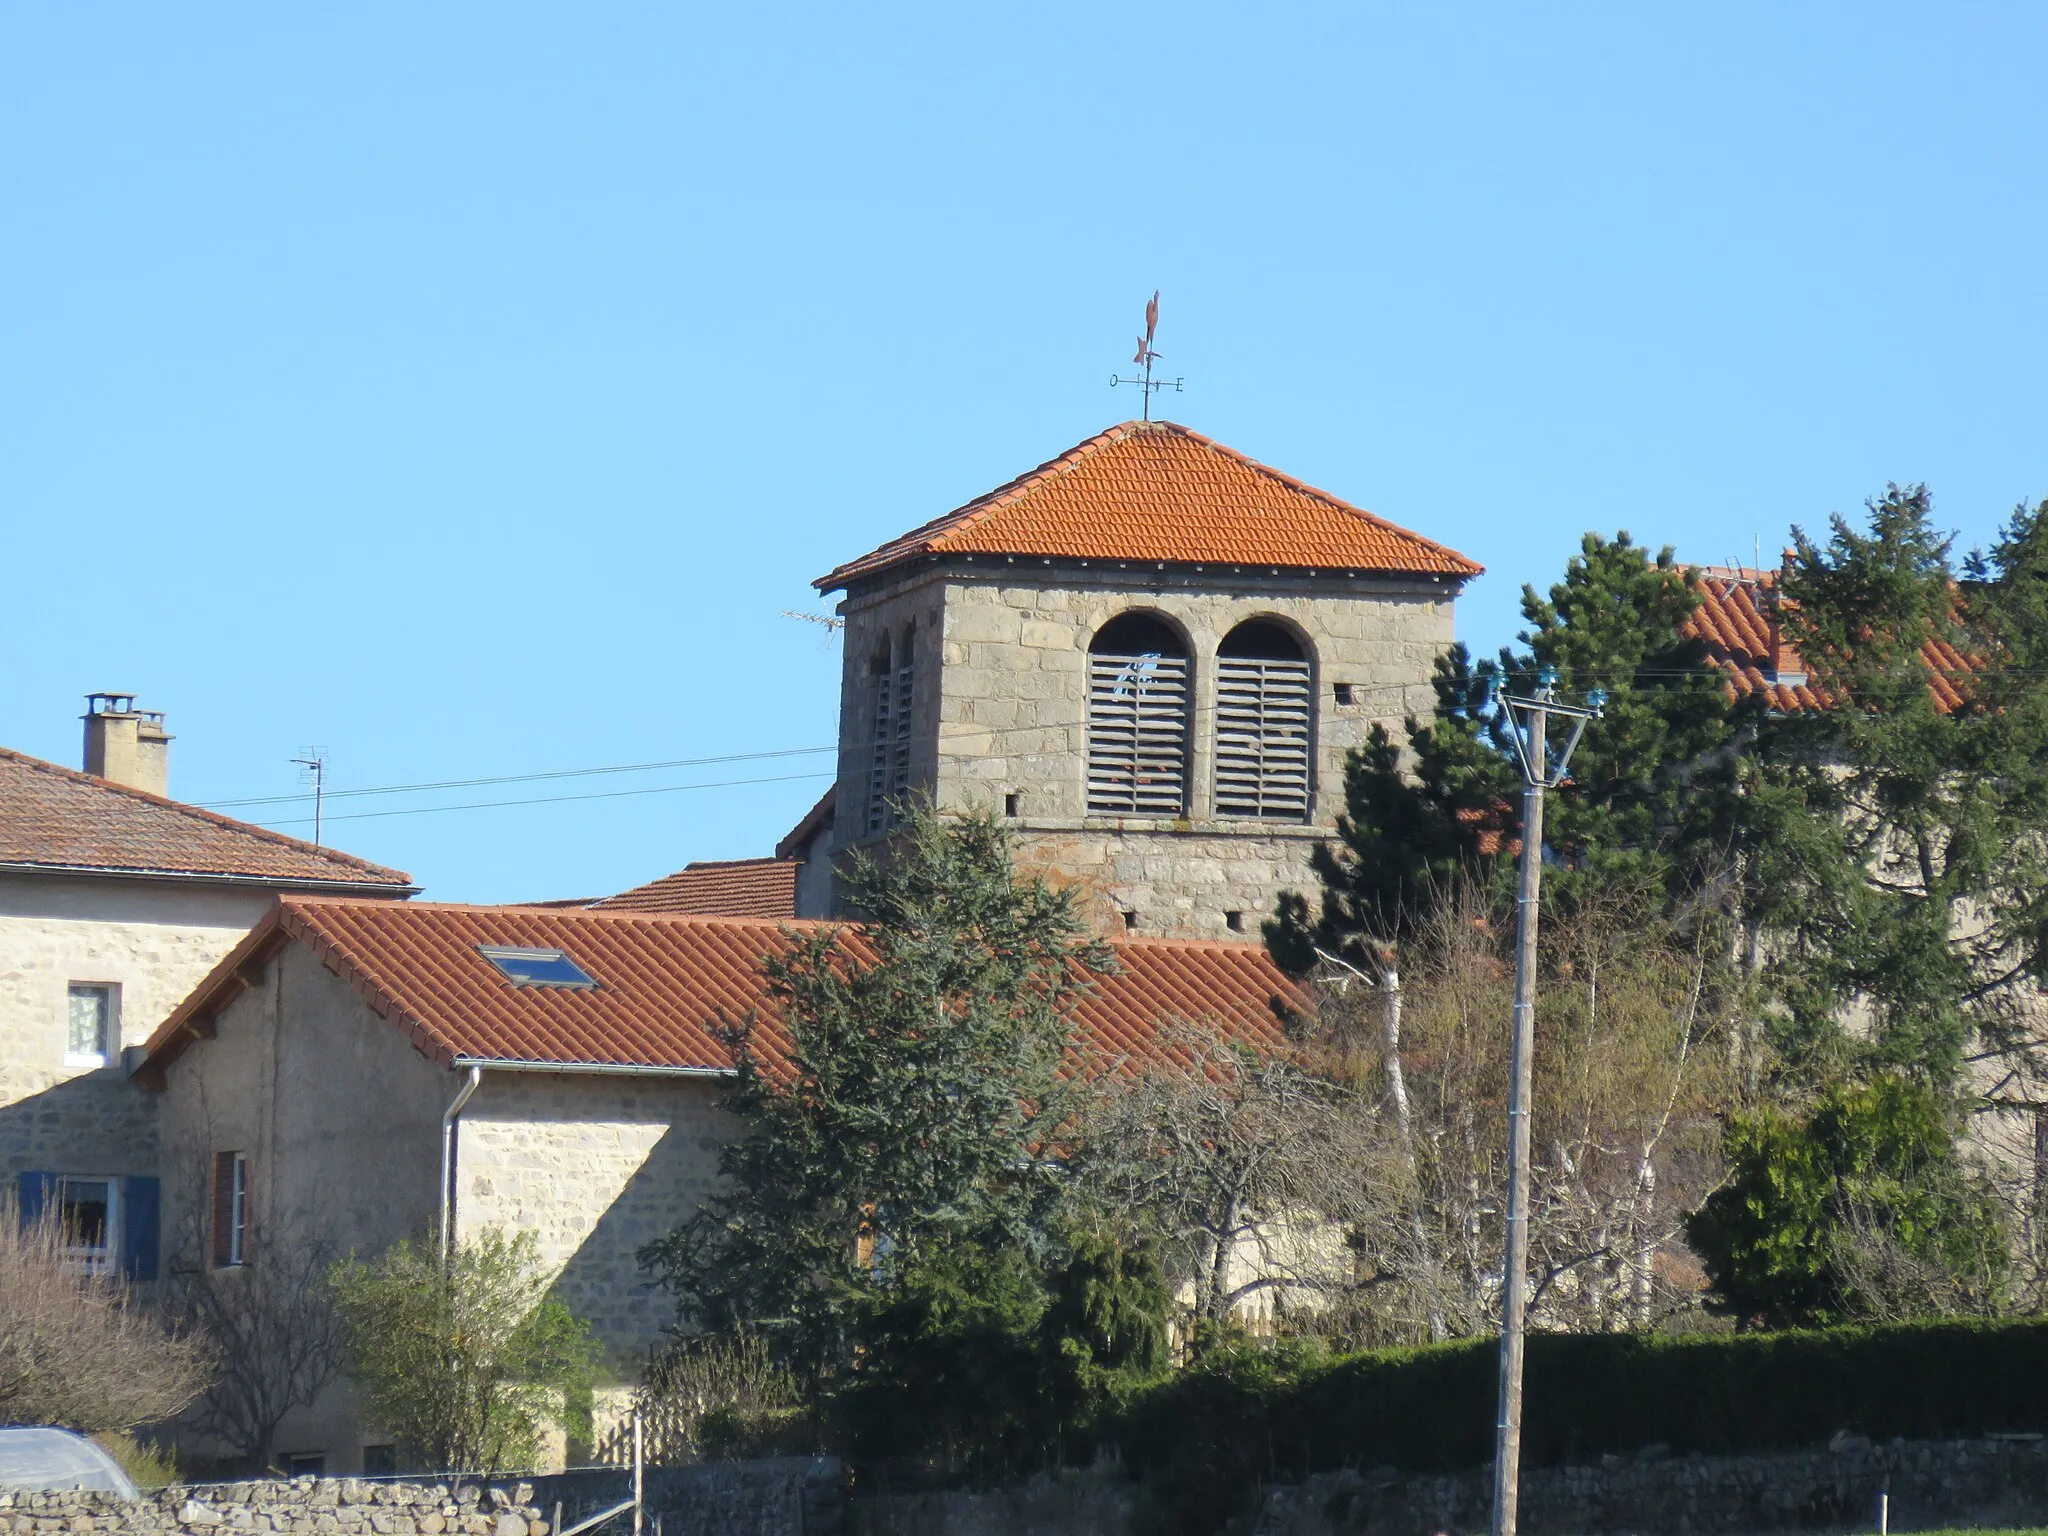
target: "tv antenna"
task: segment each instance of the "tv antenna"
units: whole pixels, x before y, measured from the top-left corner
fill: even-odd
[[[301,783],[311,783],[314,802],[314,822],[313,845],[318,848],[322,842],[322,820],[324,805],[324,786],[328,749],[323,746],[301,747],[302,755],[290,760],[301,767]]]
[[[828,632],[836,632],[844,627],[846,622],[844,618],[784,609],[779,611],[780,616],[821,626]]]
[[[1160,357],[1152,345],[1156,333],[1159,309],[1159,293],[1157,289],[1145,309],[1145,331],[1138,339],[1138,347],[1133,361],[1144,369],[1140,378],[1126,378],[1112,374],[1111,388],[1121,385],[1132,385],[1142,388],[1142,419],[1150,421],[1150,402],[1155,391],[1170,389],[1181,393],[1184,379],[1177,377],[1169,380],[1153,378],[1153,365]]]

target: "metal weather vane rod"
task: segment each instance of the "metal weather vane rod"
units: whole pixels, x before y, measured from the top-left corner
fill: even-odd
[[[1153,363],[1162,357],[1153,346],[1159,315],[1159,293],[1157,289],[1145,309],[1146,330],[1137,340],[1137,350],[1132,361],[1143,368],[1142,377],[1126,378],[1113,374],[1111,388],[1121,385],[1133,385],[1141,388],[1143,404],[1143,420],[1150,421],[1150,402],[1154,392],[1169,388],[1177,392],[1182,392],[1183,380],[1178,377],[1171,380],[1153,378]]]

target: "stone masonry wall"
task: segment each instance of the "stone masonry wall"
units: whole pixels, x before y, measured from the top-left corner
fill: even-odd
[[[38,1536],[42,1533],[119,1532],[147,1536],[225,1536],[229,1533],[342,1533],[351,1536],[548,1536],[558,1507],[565,1528],[631,1498],[630,1473],[581,1470],[526,1479],[467,1483],[313,1477],[180,1486],[153,1491],[135,1503],[99,1492],[0,1493],[0,1536]],[[843,1472],[836,1458],[790,1457],[646,1470],[643,1508],[650,1522],[659,1517],[665,1536],[836,1536],[843,1526]],[[616,1532],[631,1528],[624,1518],[601,1529]]]
[[[1647,1533],[1668,1536],[1876,1528],[1879,1494],[1888,1492],[1890,1529],[1901,1533],[1959,1527],[2036,1528],[2048,1523],[2048,1448],[2040,1435],[2011,1435],[1971,1441],[1872,1443],[1842,1434],[1826,1449],[1768,1456],[1674,1457],[1652,1448],[1633,1458],[1524,1470],[1518,1528],[1535,1536]],[[852,1502],[848,1525],[861,1536],[1132,1536],[1160,1528],[1140,1484],[1100,1467],[1040,1475],[996,1490],[867,1495]],[[1300,1484],[1270,1488],[1259,1498],[1251,1536],[1417,1536],[1484,1532],[1490,1523],[1491,1471],[1486,1467],[1450,1476],[1408,1477],[1391,1467],[1320,1474]]]
[[[117,1047],[101,1067],[66,1061],[69,985],[104,982],[117,987],[118,1045],[139,1045],[258,918],[270,899],[262,893],[190,888],[151,882],[17,876],[0,878],[0,1186],[11,1189],[20,1172],[34,1171],[96,1176],[157,1172],[157,1104],[124,1078]]]
[[[637,1262],[640,1248],[668,1233],[714,1191],[719,1151],[736,1126],[716,1105],[723,1084],[698,1078],[488,1073],[460,1123],[457,1224],[466,1233],[488,1226],[534,1232],[546,1263],[559,1271],[558,1292],[571,1308],[591,1322],[594,1336],[623,1368],[640,1359],[675,1317],[675,1302]]]
[[[860,841],[871,751],[872,687],[866,669],[885,637],[913,626],[919,639],[914,778],[945,809],[981,803],[998,809],[1014,794],[1021,845],[1061,876],[1099,893],[1098,915],[1110,927],[1118,910],[1137,913],[1136,931],[1253,937],[1280,890],[1305,886],[1309,848],[1332,830],[1342,803],[1342,761],[1381,722],[1398,732],[1405,715],[1428,713],[1433,661],[1453,641],[1453,585],[1424,580],[1063,566],[995,561],[985,569],[929,568],[886,578],[848,597],[840,746],[839,848]],[[1188,815],[1177,819],[1089,816],[1085,801],[1087,646],[1104,622],[1132,610],[1158,614],[1185,635],[1194,667]],[[1235,625],[1263,617],[1293,630],[1311,656],[1316,740],[1313,819],[1300,825],[1214,818],[1212,749],[1217,647]]]
[[[109,1531],[148,1536],[190,1536],[196,1532],[328,1532],[383,1536],[434,1536],[455,1532],[468,1536],[546,1536],[550,1523],[535,1502],[532,1484],[419,1484],[305,1477],[288,1481],[261,1481],[165,1488],[132,1503],[110,1494],[81,1492],[0,1493],[0,1532],[21,1533]]]
[[[1829,1449],[1778,1455],[1673,1458],[1652,1448],[1633,1458],[1605,1458],[1597,1465],[1538,1468],[1523,1473],[1518,1527],[1534,1536],[1570,1532],[1747,1533],[1812,1529],[1876,1529],[1880,1493],[1889,1493],[1889,1523],[1896,1532],[1972,1526],[2036,1527],[2048,1520],[2048,1450],[2039,1434],[1876,1446],[1860,1436],[1838,1435]],[[1257,1536],[1336,1536],[1357,1533],[1418,1536],[1434,1531],[1482,1531],[1489,1523],[1491,1475],[1487,1468],[1452,1476],[1405,1479],[1391,1469],[1331,1473],[1267,1496]]]

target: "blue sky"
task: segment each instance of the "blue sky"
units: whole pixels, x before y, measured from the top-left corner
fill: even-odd
[[[171,714],[174,794],[203,801],[294,793],[298,748],[325,744],[341,790],[818,747],[834,736],[836,646],[782,609],[820,611],[808,579],[1137,411],[1107,385],[1156,286],[1166,369],[1188,380],[1164,413],[1469,553],[1490,567],[1460,606],[1461,633],[1483,646],[1511,635],[1520,583],[1553,581],[1583,530],[1624,528],[1699,561],[1741,558],[1899,481],[1926,480],[1966,546],[2048,486],[2048,172],[2039,79],[2048,9],[2000,5],[1444,6],[542,6],[0,6],[0,744],[75,763],[84,692],[123,687]],[[807,756],[333,803],[335,814],[637,788],[664,793],[330,822],[331,842],[413,872],[435,897],[494,900],[605,893],[696,859],[765,853],[824,783],[826,757]]]

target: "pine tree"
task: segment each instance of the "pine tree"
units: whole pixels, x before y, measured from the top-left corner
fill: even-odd
[[[1959,581],[1925,487],[1893,488],[1871,504],[1865,528],[1836,516],[1824,544],[1795,529],[1795,553],[1784,582],[1785,628],[1830,707],[1771,720],[1759,741],[1758,815],[1778,835],[1759,841],[1756,900],[1767,922],[1784,935],[1772,968],[1786,1007],[1780,1050],[1804,1074],[1891,1069],[1954,1088],[1973,1047],[2023,1060],[2035,1044],[2023,1013],[2026,989],[2043,976],[2048,936],[2048,681],[2041,664],[2048,655],[2048,538],[2043,509],[2019,512],[1989,555],[1973,556]],[[1841,1024],[1852,1003],[1868,1017],[1869,1028],[1851,1035]]]
[[[1567,867],[1558,899],[1571,900],[1571,883],[1623,882],[1662,890],[1673,908],[1689,902],[1728,858],[1737,833],[1734,806],[1736,747],[1744,722],[1686,624],[1701,598],[1668,547],[1652,556],[1622,532],[1611,541],[1590,533],[1546,597],[1524,588],[1522,649],[1474,666],[1462,645],[1439,660],[1434,680],[1438,708],[1434,719],[1406,721],[1408,760],[1382,729],[1346,765],[1346,805],[1335,845],[1320,848],[1313,865],[1322,887],[1316,911],[1299,893],[1285,896],[1265,931],[1276,959],[1297,974],[1311,967],[1318,950],[1361,964],[1384,959],[1430,905],[1463,880],[1497,880],[1502,855],[1518,846],[1521,784],[1500,692],[1529,692],[1543,668],[1555,668],[1562,697],[1578,699],[1598,687],[1609,697],[1603,718],[1589,723],[1549,813],[1545,842]]]

